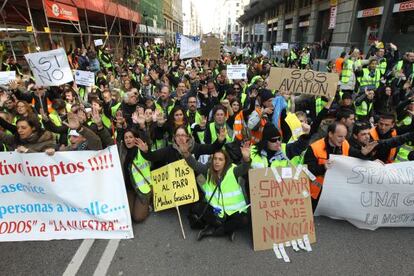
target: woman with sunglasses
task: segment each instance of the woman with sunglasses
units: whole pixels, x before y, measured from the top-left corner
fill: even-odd
[[[272,124],[268,123],[263,130],[263,136],[262,140],[251,148],[250,156],[252,160],[251,166],[253,169],[257,168],[278,167],[285,167],[290,166],[290,162],[294,165],[298,165],[302,163],[302,154],[308,146],[310,137],[309,133],[310,131],[310,126],[304,123],[302,125],[303,133],[296,142],[287,144],[282,142],[281,134],[277,128]]]

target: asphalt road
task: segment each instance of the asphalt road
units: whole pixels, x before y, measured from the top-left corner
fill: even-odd
[[[101,240],[87,240],[35,242],[20,242],[0,243],[0,275],[64,275],[72,275],[77,271],[76,275],[215,275],[368,275],[414,275],[412,260],[414,253],[414,228],[385,228],[374,231],[360,230],[346,222],[332,220],[328,218],[315,218],[317,243],[312,245],[313,252],[294,252],[292,248],[286,249],[292,263],[286,263],[276,258],[272,250],[254,252],[252,248],[251,230],[247,229],[237,233],[235,241],[231,242],[226,238],[206,238],[200,242],[196,241],[197,232],[190,229],[186,220],[184,207],[182,212],[187,240],[182,238],[175,210],[169,210],[159,213],[152,213],[146,222],[134,225],[135,238],[130,240],[113,241]]]

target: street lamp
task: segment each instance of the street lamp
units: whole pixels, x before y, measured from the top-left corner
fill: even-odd
[[[147,19],[148,15],[145,11],[143,14],[143,16],[145,21],[146,33],[146,42],[150,43],[149,42],[148,28]]]

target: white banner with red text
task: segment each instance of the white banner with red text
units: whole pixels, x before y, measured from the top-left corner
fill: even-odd
[[[23,154],[15,152],[5,152],[0,154],[0,241],[48,240],[59,239],[122,239],[133,238],[130,213],[121,166],[116,145],[100,151],[58,152],[53,156],[49,156],[44,153]]]

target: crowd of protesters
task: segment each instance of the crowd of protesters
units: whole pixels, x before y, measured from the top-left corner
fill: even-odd
[[[325,172],[333,165],[329,158],[331,153],[384,163],[414,160],[414,95],[412,86],[414,74],[414,51],[400,53],[395,45],[376,42],[365,56],[355,46],[328,64],[328,71],[340,74],[336,97],[328,98],[303,95],[294,91],[277,91],[266,88],[271,66],[312,69],[312,57],[308,48],[287,50],[283,62],[250,53],[239,55],[222,52],[221,60],[204,60],[200,58],[179,60],[179,50],[173,45],[142,45],[124,51],[123,58],[115,59],[110,47],[93,47],[68,51],[68,60],[72,69],[92,71],[96,77],[94,87],[85,87],[70,83],[61,86],[43,87],[36,85],[33,77],[10,57],[2,65],[2,71],[16,71],[16,80],[0,88],[0,150],[24,153],[41,152],[51,155],[58,151],[99,150],[117,143],[132,217],[135,222],[145,221],[151,210],[151,171],[183,158],[196,173],[200,191],[205,199],[193,205],[188,216],[192,228],[200,229],[198,239],[208,236],[227,236],[233,241],[234,231],[248,224],[249,200],[247,175],[250,168],[297,166],[305,163],[317,179],[310,182],[313,209],[317,204],[322,190]],[[230,64],[247,64],[247,79],[228,80],[225,67]],[[295,113],[302,125],[302,135],[295,137],[285,119],[289,113]]]

